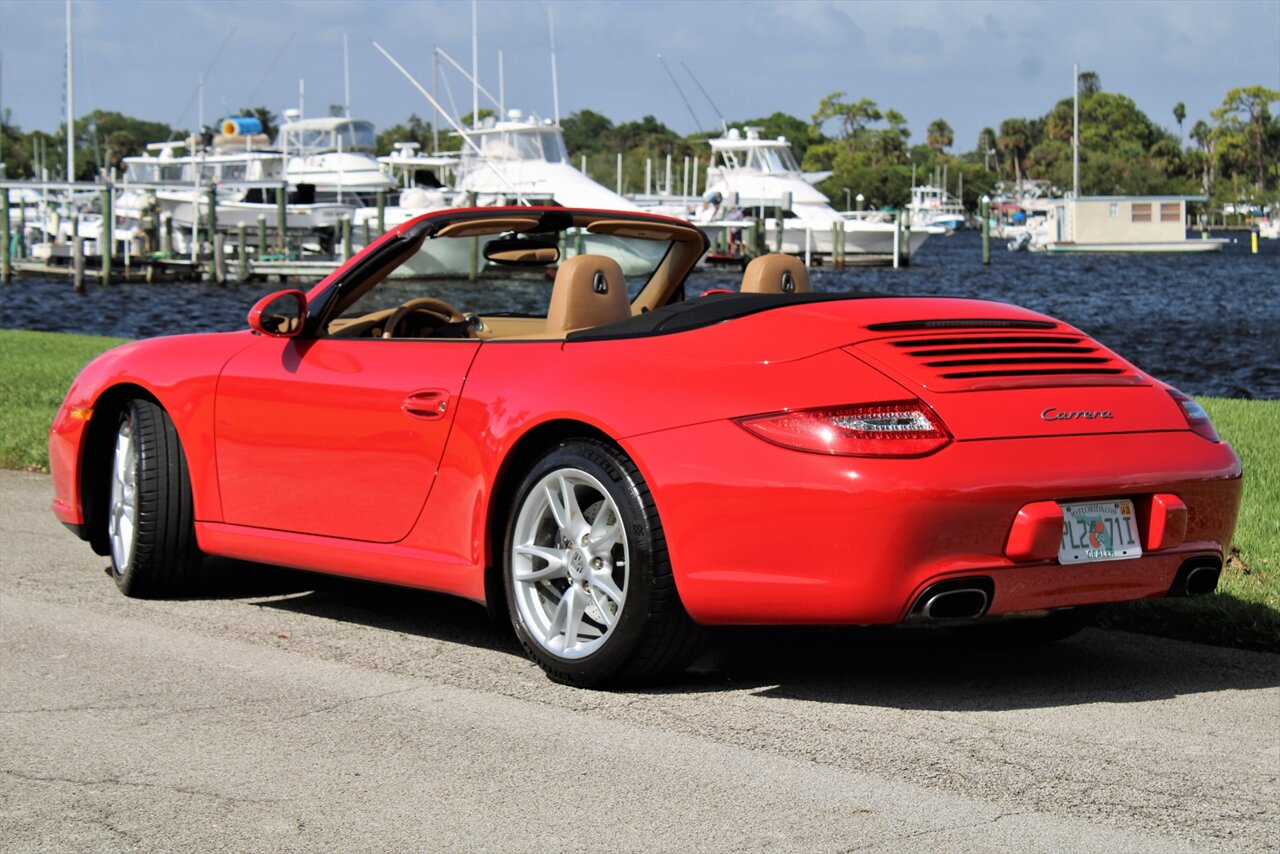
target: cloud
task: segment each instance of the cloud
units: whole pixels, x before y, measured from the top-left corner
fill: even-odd
[[[899,54],[919,56],[933,56],[942,50],[942,41],[934,29],[912,26],[899,26],[893,30],[888,39],[888,47],[894,52]]]
[[[1018,74],[1021,79],[1028,82],[1036,80],[1041,76],[1044,70],[1044,61],[1040,56],[1033,54],[1027,54],[1021,60],[1018,67]]]

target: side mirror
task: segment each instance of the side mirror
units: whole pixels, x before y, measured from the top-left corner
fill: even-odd
[[[295,337],[301,333],[305,321],[307,304],[305,294],[298,290],[283,290],[264,297],[255,304],[248,314],[248,325],[254,331],[260,334],[276,337]]]

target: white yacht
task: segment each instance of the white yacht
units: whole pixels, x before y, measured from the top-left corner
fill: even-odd
[[[712,151],[712,163],[706,171],[705,196],[721,198],[723,207],[713,217],[723,220],[736,206],[747,218],[763,215],[766,245],[772,250],[777,247],[778,222],[773,212],[783,207],[781,251],[786,253],[832,255],[838,235],[843,241],[844,254],[893,255],[898,227],[891,216],[876,212],[869,213],[839,212],[829,204],[827,197],[806,180],[785,137],[771,139],[761,138],[761,128],[747,127],[741,130],[732,128],[723,136],[709,140]],[[915,253],[928,237],[928,231],[921,229],[910,232],[907,253]]]
[[[510,109],[504,122],[488,118],[480,128],[465,130],[474,147],[465,142],[459,153],[419,155],[414,144],[399,144],[395,153],[378,159],[400,188],[397,204],[383,208],[383,227],[390,228],[426,212],[446,207],[515,205],[523,202],[608,210],[637,211],[640,207],[589,178],[570,163],[560,126]],[[377,215],[376,207],[364,206],[355,213],[353,223],[358,242],[362,242],[366,221],[371,226]],[[401,275],[434,275],[441,271],[408,264],[400,268]],[[586,234],[578,236],[587,252],[597,236]]]
[[[561,206],[628,211],[640,210],[635,204],[591,179],[570,163],[561,128],[550,120],[539,120],[535,115],[525,116],[520,110],[509,110],[504,121],[486,120],[483,126],[466,132],[479,151],[464,144],[456,171],[455,189],[462,193],[476,193],[477,204],[514,203],[519,196],[531,201],[552,201]]]
[[[277,224],[277,202],[269,184],[286,182],[285,160],[279,151],[265,149],[267,137],[259,135],[223,134],[215,137],[207,149],[197,139],[149,144],[144,155],[124,158],[125,172],[122,191],[115,203],[117,217],[139,220],[153,209],[169,214],[175,227],[189,230],[197,220],[207,214],[207,190],[216,185],[219,229],[230,229],[242,224],[254,229],[261,215],[273,230]],[[286,209],[286,229],[300,231],[333,226],[352,206],[340,203],[298,200],[296,188],[291,187],[291,198]]]
[[[299,201],[335,202],[353,207],[373,203],[376,191],[391,191],[396,184],[381,168],[375,156],[376,136],[373,125],[367,121],[343,117],[301,119],[297,110],[291,109],[284,112],[285,121],[277,134],[276,148],[284,160],[285,176],[296,192],[302,187],[311,187]]]

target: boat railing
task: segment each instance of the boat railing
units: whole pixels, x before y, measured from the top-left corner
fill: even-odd
[[[691,195],[656,193],[645,194],[638,193],[628,195],[629,199],[642,208],[664,207],[669,208],[684,206],[692,213],[698,211],[707,200],[705,195]],[[722,212],[718,219],[724,219],[732,209],[760,208],[766,210],[781,208],[789,211],[794,202],[786,197],[744,196],[733,193],[722,194],[719,206]]]
[[[845,221],[872,223],[892,223],[897,221],[899,216],[904,211],[862,210],[847,210],[838,212]]]

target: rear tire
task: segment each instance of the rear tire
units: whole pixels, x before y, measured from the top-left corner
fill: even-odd
[[[510,616],[516,634],[527,654],[555,681],[583,688],[653,679],[685,667],[696,650],[699,630],[682,607],[675,586],[662,527],[650,492],[635,465],[615,447],[595,440],[581,439],[563,442],[536,462],[520,484],[509,512],[504,541],[503,577]]]
[[[111,573],[121,592],[132,597],[163,597],[187,591],[202,562],[194,536],[194,517],[189,474],[184,453],[172,421],[162,408],[147,400],[132,400],[120,412],[111,462],[109,496],[106,525],[112,563]]]

